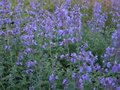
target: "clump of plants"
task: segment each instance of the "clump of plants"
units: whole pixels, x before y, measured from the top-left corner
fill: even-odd
[[[47,7],[41,4],[41,2],[34,0],[27,2],[27,7],[24,0],[17,0],[14,6],[9,0],[1,0],[0,3],[0,90],[119,90],[120,88],[120,8],[120,0],[110,0],[111,4],[111,8],[108,12],[104,10],[103,5],[104,1],[99,1],[95,0],[94,4],[90,6],[90,0],[86,1],[87,0],[81,0],[80,3],[76,3],[71,0],[67,0],[60,2],[54,2]],[[50,7],[50,9],[47,8]]]

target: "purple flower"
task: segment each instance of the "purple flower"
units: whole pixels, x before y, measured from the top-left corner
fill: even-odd
[[[108,58],[113,56],[115,51],[115,48],[113,47],[109,48],[111,47],[107,47],[106,49],[106,53],[104,54],[104,58]]]
[[[34,69],[35,66],[37,62],[33,60],[29,60],[31,61],[26,62],[26,68],[27,66],[26,73],[29,74],[33,73]]]
[[[120,86],[116,88],[116,90],[120,90]]]
[[[114,64],[112,68],[112,72],[117,73],[119,73],[120,71],[120,64]]]
[[[84,68],[82,66],[79,68],[79,72],[83,72],[84,70]]]
[[[62,55],[60,55],[60,58],[63,59],[65,57],[62,53]]]
[[[81,76],[82,80],[89,81],[90,81],[89,75],[88,74],[84,74]]]
[[[29,54],[33,54],[34,52],[35,51],[31,48],[27,48],[24,50],[24,54],[27,54],[25,55]]]
[[[72,26],[76,29],[77,29],[78,32],[76,33],[79,33],[80,36],[81,25],[82,25],[81,19],[81,15],[79,6],[75,5],[73,8],[73,9],[70,14],[72,22]]]
[[[80,90],[83,90],[83,81],[80,77],[79,80],[77,84],[78,86],[76,87]]]
[[[41,23],[44,25],[42,25],[45,30],[45,33],[49,33],[53,31],[54,29],[54,22],[50,16],[47,16],[43,22]]]
[[[11,51],[11,46],[9,45],[5,45],[4,49],[9,51],[10,49]]]
[[[62,83],[62,84],[66,86],[68,83],[68,79],[64,79]]]
[[[92,72],[92,67],[90,66],[86,66],[86,72],[88,72],[88,73]]]
[[[67,90],[68,86],[68,79],[66,78],[65,80],[64,78],[62,83],[64,87],[64,90]]]
[[[18,57],[18,61],[21,61],[24,57],[24,53],[23,52],[19,52]]]
[[[101,66],[97,64],[97,65],[94,66],[94,70],[101,70]]]
[[[4,36],[5,34],[5,32],[4,31],[0,31],[0,36]]]
[[[106,13],[102,13],[101,7],[101,3],[97,2],[95,2],[93,9],[93,17],[91,21],[88,21],[88,25],[92,31],[93,31],[97,32],[101,30],[105,27],[105,23],[107,18],[107,14]]]
[[[33,73],[33,69],[28,69],[27,68],[26,73],[29,74]]]
[[[72,63],[76,63],[77,60],[75,58],[71,58],[70,60]]]
[[[20,35],[21,31],[20,33],[20,27],[16,26],[13,30],[13,34],[16,35]]]
[[[24,64],[20,61],[18,61],[17,60],[16,65],[20,66]]]
[[[26,46],[37,45],[36,41],[34,39],[34,35],[22,35],[20,38],[24,46],[25,45]]]
[[[33,60],[31,60],[26,63],[27,68],[31,68],[35,66],[37,62]]]
[[[49,77],[49,81],[52,83],[59,78],[53,74],[52,73]]]
[[[57,18],[57,27],[60,28],[65,28],[66,30],[66,26],[68,28],[70,20],[70,17],[68,15],[68,10],[62,7],[58,9],[57,9],[55,13]]]
[[[107,65],[108,69],[109,68],[112,66],[110,62],[108,62]]]
[[[118,28],[112,35],[113,42],[113,46],[117,48],[119,48],[120,44],[120,28]]]
[[[120,22],[120,9],[119,11],[120,5],[120,1],[118,0],[112,0],[112,12],[111,10],[112,14],[112,21],[117,24],[119,24]]]
[[[22,35],[21,38],[21,40],[26,40],[24,41],[31,40],[34,38],[34,35]]]
[[[55,82],[58,78],[58,76],[56,76],[52,73],[49,77],[49,79],[50,85],[52,90],[56,90],[56,87]]]
[[[102,78],[100,81],[101,84],[107,88],[110,88],[115,87],[115,79],[110,77],[106,77],[108,78]]]
[[[78,74],[74,73],[72,74],[72,78],[74,78],[75,79],[77,75]]]
[[[58,35],[60,36],[64,36],[64,30],[58,30]]]
[[[101,12],[101,4],[99,2],[95,2],[93,10],[94,16],[94,18],[98,18],[97,17]]]
[[[54,74],[53,74],[49,76],[49,81],[51,82],[55,80]]]

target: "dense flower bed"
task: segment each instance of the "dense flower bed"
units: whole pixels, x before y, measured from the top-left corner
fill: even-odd
[[[61,4],[55,2],[54,8],[52,11],[50,10],[43,9],[41,3],[36,0],[32,0],[26,8],[24,4],[24,0],[18,0],[14,8],[12,8],[11,3],[7,0],[1,0],[0,3],[0,90],[120,90],[120,8],[120,0],[109,0],[111,3],[111,8],[107,11],[103,7],[105,0],[101,2],[96,0],[92,6],[90,6],[90,0],[81,0],[81,4],[72,4],[71,1],[73,0],[66,0]]]

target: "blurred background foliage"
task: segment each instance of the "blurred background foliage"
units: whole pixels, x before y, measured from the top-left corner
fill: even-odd
[[[42,4],[40,5],[44,8],[42,9],[52,10],[50,11],[54,10],[56,4],[60,4],[60,5],[65,1],[63,0],[37,0]],[[102,4],[102,6],[103,10],[108,11],[111,9],[111,0],[89,0],[90,2],[89,6],[90,8],[94,5],[95,1],[101,2]],[[72,1],[72,5],[77,4],[81,4],[81,5],[85,3],[86,2],[88,1],[86,0],[70,0]],[[29,7],[29,2],[33,1],[35,0],[23,0],[24,2],[24,7]],[[17,3],[17,0],[10,0],[10,1],[12,5],[11,5],[13,9],[16,5]]]

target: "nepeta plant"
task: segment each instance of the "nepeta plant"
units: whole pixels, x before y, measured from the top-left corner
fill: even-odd
[[[17,0],[14,8],[10,5],[14,4],[7,0],[1,0],[0,3],[0,90],[19,90],[23,89],[34,90],[91,90],[119,90],[120,82],[120,50],[119,52],[120,46],[120,39],[119,16],[119,0],[110,2],[112,3],[111,14],[108,12],[103,12],[102,7],[102,2],[94,2],[93,9],[92,11],[91,8],[90,1],[82,1],[73,5],[72,0],[66,0],[63,2],[58,1],[58,4],[53,5],[54,10],[48,10],[43,7],[42,3],[36,0],[29,1],[25,6],[25,0]],[[115,21],[109,26],[115,25],[118,29],[107,27],[106,21],[109,21],[109,19]],[[114,32],[108,31],[112,29],[114,30]],[[108,29],[107,31],[103,32],[101,31]],[[111,16],[108,17],[109,13]]]
[[[120,22],[120,9],[119,11],[120,5],[119,6],[120,2],[119,0],[111,0],[112,2],[112,11],[111,12],[113,17],[112,20],[114,23],[119,24]]]
[[[94,32],[100,32],[102,29],[103,31],[103,29],[105,26],[105,24],[107,17],[106,13],[104,13],[102,12],[102,8],[101,3],[97,2],[94,3],[93,11],[93,15],[92,20],[88,22],[88,27],[90,27],[90,29]]]

